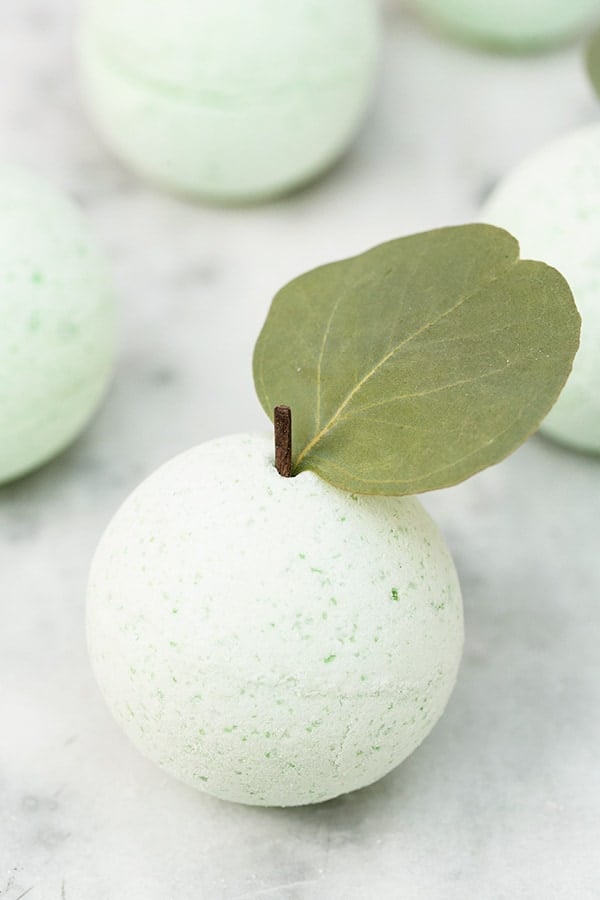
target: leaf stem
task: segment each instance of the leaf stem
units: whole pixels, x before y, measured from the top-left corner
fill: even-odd
[[[290,407],[286,406],[276,406],[274,410],[275,463],[275,467],[281,476],[288,478],[292,476],[292,416]]]

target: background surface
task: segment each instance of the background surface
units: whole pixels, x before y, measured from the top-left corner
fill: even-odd
[[[501,174],[528,152],[554,136],[600,115],[579,63],[579,46],[527,60],[492,56],[444,43],[388,2],[384,53],[378,96],[359,142],[333,173],[301,194],[263,207],[228,210],[195,207],[143,187],[113,161],[93,135],[80,108],[72,49],[75,0],[1,0],[0,16],[0,157],[28,165],[52,178],[83,205],[111,260],[122,303],[123,339],[116,380],[98,417],[80,441],[52,465],[0,491],[0,897],[4,900],[242,900],[265,897],[286,900],[439,900],[600,897],[597,859],[600,842],[600,675],[600,461],[578,456],[536,437],[508,461],[456,488],[424,498],[445,533],[461,575],[466,605],[467,647],[458,685],[445,717],[419,751],[394,773],[371,788],[315,808],[281,811],[238,807],[207,798],[171,780],[136,753],[111,720],[92,679],[85,651],[83,598],[89,560],[101,531],[127,493],[158,464],[191,445],[224,433],[267,428],[251,384],[251,350],[275,290],[299,272],[401,234],[475,219],[479,202]]]

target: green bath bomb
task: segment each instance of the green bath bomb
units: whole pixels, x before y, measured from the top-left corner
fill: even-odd
[[[559,269],[569,281],[581,318],[581,340],[571,374],[554,407],[541,425],[541,431],[562,443],[587,452],[600,453],[600,125],[594,124],[554,141],[521,163],[502,180],[482,210],[481,220],[509,229],[519,240],[523,254],[534,259],[542,259]]]
[[[359,127],[371,92],[378,47],[377,6],[369,0],[172,0],[167,4],[153,0],[88,0],[81,31],[80,56],[85,100],[91,117],[110,149],[141,176],[174,192],[226,201],[253,200],[287,191],[319,175],[347,148]]]
[[[423,741],[443,712],[455,682],[463,645],[462,600],[454,564],[439,532],[417,499],[352,495],[336,489],[308,470],[292,478],[281,477],[274,467],[271,439],[237,434],[207,443],[173,459],[144,481],[119,510],[103,536],[93,562],[88,591],[88,640],[92,664],[106,701],[123,730],[146,756],[187,784],[221,798],[245,804],[287,806],[316,803],[368,785],[395,768]]]
[[[413,5],[442,27],[466,39],[487,45],[516,50],[533,49],[574,38],[600,16],[600,0],[412,0]]]
[[[0,382],[0,484],[15,478],[42,464],[66,447],[83,429],[99,403],[110,375],[115,347],[115,301],[106,268],[85,222],[73,205],[46,182],[19,169],[6,166],[0,167]]]

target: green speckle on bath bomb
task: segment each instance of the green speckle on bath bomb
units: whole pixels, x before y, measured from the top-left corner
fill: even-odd
[[[415,497],[349,496],[308,471],[283,479],[274,468],[272,438],[236,435],[203,444],[171,460],[141,484],[120,508],[101,541],[93,561],[88,590],[88,639],[92,663],[105,699],[120,725],[143,753],[181,781],[224,799],[249,804],[288,806],[319,802],[373,783],[399,764],[421,743],[441,716],[455,682],[463,644],[462,600],[455,570],[442,536]],[[398,591],[398,602],[390,602],[390,584]],[[199,566],[205,575],[199,584],[194,576]]]
[[[466,39],[495,47],[518,50],[534,49],[569,39],[578,35],[600,15],[600,0],[411,0],[413,6],[442,27]]]
[[[368,0],[171,0],[87,0],[80,44],[80,59],[86,105],[99,133],[118,156],[143,177],[173,191],[223,200],[252,200],[290,190],[320,174],[347,148],[362,120],[372,89],[378,44],[377,4]]]
[[[115,302],[106,269],[87,226],[74,206],[44,181],[14,167],[2,166],[0,170],[0,383],[0,483],[22,475],[54,456],[74,439],[84,427],[101,399],[111,371],[115,344]]]

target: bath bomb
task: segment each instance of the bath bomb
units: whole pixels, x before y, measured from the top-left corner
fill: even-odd
[[[526,256],[544,260],[559,269],[569,281],[582,319],[581,341],[572,372],[556,404],[541,426],[542,431],[559,441],[585,451],[600,452],[600,126],[595,124],[564,137],[544,148],[522,163],[500,183],[482,211],[482,220],[509,229],[517,237]]]
[[[274,467],[271,440],[261,437],[237,435],[209,442],[176,457],[150,476],[125,502],[103,536],[92,565],[87,604],[89,650],[98,681],[113,714],[134,743],[163,769],[190,785],[221,798],[246,804],[288,806],[319,802],[373,783],[403,761],[423,740],[442,714],[455,682],[463,645],[462,601],[455,568],[441,536],[417,499],[358,496],[339,491],[308,470],[292,478],[281,477]]]
[[[80,54],[84,93],[91,118],[111,149],[140,176],[174,191],[221,200],[252,200],[289,190],[321,173],[345,150],[359,127],[372,87],[378,42],[376,6],[371,0],[231,0],[172,0],[166,5],[158,0],[88,0],[81,33]]]
[[[533,49],[573,38],[594,22],[600,14],[600,0],[412,0],[413,5],[442,27],[467,39],[488,45],[516,49]]]
[[[0,405],[0,482],[5,482],[31,470],[58,453],[82,431],[100,401],[110,375],[115,345],[115,300],[105,264],[85,223],[73,204],[43,180],[17,168],[2,166],[0,170]]]

